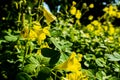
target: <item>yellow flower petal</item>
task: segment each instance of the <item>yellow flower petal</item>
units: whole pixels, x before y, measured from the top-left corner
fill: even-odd
[[[47,10],[48,9],[43,8],[43,12],[45,17],[48,24],[54,21],[55,19],[56,21],[56,18],[52,13]]]
[[[57,66],[57,68],[63,70],[72,71],[74,71],[72,72],[77,71],[81,69],[81,64],[80,64],[78,59],[77,61],[76,54],[74,51],[69,58],[68,59],[68,60],[61,64]]]
[[[72,6],[70,10],[70,14],[75,15],[76,13],[76,7]]]
[[[79,10],[77,10],[75,17],[78,19],[82,18],[81,17],[81,11]]]

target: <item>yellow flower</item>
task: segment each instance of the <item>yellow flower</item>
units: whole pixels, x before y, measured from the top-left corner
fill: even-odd
[[[118,12],[117,13],[117,18],[120,18],[120,11]]]
[[[52,13],[47,10],[48,9],[43,8],[43,13],[45,17],[48,24],[54,21],[55,19],[56,21],[56,18]]]
[[[104,30],[107,31],[108,31],[108,26],[103,26]]]
[[[88,20],[93,20],[93,16],[91,14],[88,18]]]
[[[68,59],[68,60],[61,64],[56,67],[58,69],[64,70],[71,71],[75,72],[81,69],[81,64],[80,64],[78,59],[77,61],[76,55],[75,51],[74,53],[73,51],[71,55]]]
[[[90,8],[94,8],[94,4],[90,4],[89,7]]]
[[[45,27],[44,26],[43,31],[46,35],[50,36],[49,27]]]
[[[115,29],[112,25],[111,27],[110,25],[108,33],[111,35],[113,35],[115,33]]]
[[[94,33],[95,35],[100,36],[102,32],[98,29],[99,30],[95,30]]]
[[[110,8],[106,7],[103,9],[103,11],[108,13],[109,9]]]
[[[38,44],[40,45],[42,42],[43,41],[47,38],[46,37],[45,33],[41,33],[38,37]]]
[[[94,30],[94,26],[92,24],[88,24],[87,26],[87,30],[93,31]]]
[[[93,22],[92,20],[92,24],[95,26],[100,26],[100,22],[98,20],[94,20]]]
[[[73,15],[77,14],[76,13],[76,7],[72,6],[70,10],[70,13]]]
[[[81,17],[81,11],[79,10],[77,10],[75,17],[78,19],[82,18]]]
[[[38,37],[37,36],[36,32],[32,31],[34,30],[30,30],[29,34],[28,39],[33,40],[34,40]]]
[[[82,72],[81,71],[77,71],[75,72],[74,72],[66,74],[66,78],[69,80],[81,80],[82,76]]]
[[[116,11],[110,10],[109,13],[110,16],[115,16],[116,18],[117,12]]]
[[[73,0],[72,5],[75,6],[76,4],[75,0],[74,2]]]
[[[110,36],[108,37],[110,42],[112,42],[114,40],[113,36]]]

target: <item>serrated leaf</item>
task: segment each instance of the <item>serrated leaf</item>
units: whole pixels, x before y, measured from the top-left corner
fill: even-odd
[[[38,65],[34,64],[29,64],[25,65],[25,67],[23,68],[23,72],[24,71],[27,73],[32,73]]]
[[[21,72],[17,74],[16,79],[17,80],[32,80],[32,79],[28,74],[24,72]]]

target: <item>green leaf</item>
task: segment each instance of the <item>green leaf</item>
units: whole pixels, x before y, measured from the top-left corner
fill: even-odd
[[[112,61],[120,61],[120,54],[119,54],[116,52],[112,53],[114,54],[106,54],[105,57],[106,55],[109,59],[107,60]]]
[[[25,67],[23,68],[23,72],[24,71],[27,73],[32,73],[38,65],[34,64],[29,64],[25,65]]]
[[[50,68],[46,67],[41,67],[37,77],[38,80],[48,80],[46,79],[50,78],[51,71]]]
[[[104,77],[105,79],[106,75],[103,71],[98,71],[96,74],[96,78],[99,80],[105,80]]]
[[[90,69],[86,70],[85,70],[90,79],[94,80],[92,79],[95,77],[93,71]]]
[[[84,64],[86,67],[90,67],[89,66],[90,63],[87,61],[85,61]]]
[[[60,57],[60,55],[59,51],[58,51],[51,49],[47,48],[43,48],[41,51],[43,56],[46,57],[50,57],[50,59],[49,63],[51,66],[57,63]]]
[[[39,62],[35,57],[31,56],[27,58],[27,62],[29,63],[38,65],[39,63]]]
[[[21,72],[17,74],[16,79],[17,80],[32,80],[32,79],[28,74],[24,72]]]
[[[44,57],[52,57],[56,55],[59,55],[60,54],[59,51],[58,51],[51,49],[47,48],[43,48],[42,50],[41,48],[41,52]]]
[[[84,55],[84,58],[88,61],[93,60],[97,59],[96,58],[94,54],[88,54]]]
[[[56,55],[53,55],[55,56],[51,57],[49,64],[52,65],[56,64],[59,60],[60,58],[60,54]]]
[[[114,76],[112,77],[110,77],[109,80],[120,80],[120,78],[118,78]]]
[[[19,37],[12,35],[8,35],[10,36],[4,36],[5,40],[8,41],[12,42],[13,40],[13,42],[17,40],[18,38]]]
[[[58,39],[51,38],[50,40],[52,41],[56,48],[58,48],[61,52],[61,47],[57,40]]]
[[[103,67],[104,67],[104,66],[106,63],[104,59],[102,58],[97,58],[95,61],[98,66]]]

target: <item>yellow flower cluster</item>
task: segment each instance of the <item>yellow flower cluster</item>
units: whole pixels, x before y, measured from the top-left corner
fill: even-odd
[[[26,39],[34,41],[35,40],[37,40],[38,44],[40,45],[42,42],[43,41],[46,39],[46,36],[50,36],[49,27],[46,27],[42,28],[40,24],[38,23],[40,22],[33,22],[33,27],[29,28],[30,27],[24,27],[21,33],[21,36]]]
[[[76,2],[74,1],[73,0],[72,5],[70,9],[70,14],[75,15],[76,18],[79,19],[80,19],[82,15],[81,11],[76,9],[75,4],[76,6]]]
[[[77,56],[75,52],[72,52],[70,58],[69,56],[68,60],[61,64],[55,67],[56,68],[60,70],[70,71],[70,73],[67,73],[66,76],[66,80],[88,80],[88,79],[84,73],[84,76],[81,70],[81,66],[80,61],[82,60],[82,56],[83,55],[79,54]]]
[[[120,12],[117,7],[117,6],[110,5],[110,6],[104,8],[103,11],[110,15],[111,17],[115,17],[120,18]]]
[[[104,32],[108,32],[109,35],[113,35],[115,33],[115,29],[112,24],[113,23],[107,22],[103,23],[103,24],[97,20],[92,21],[90,24],[88,24],[86,28],[87,30],[92,32],[93,33],[98,36],[102,34],[104,34]]]

